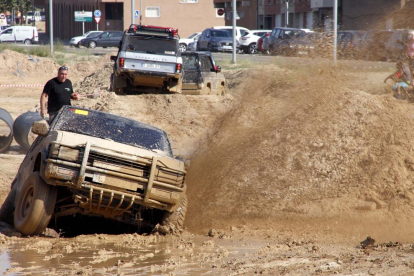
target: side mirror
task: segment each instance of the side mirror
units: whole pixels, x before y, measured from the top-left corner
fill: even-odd
[[[115,56],[111,55],[110,58],[110,60],[115,62],[117,60],[117,56]]]
[[[209,38],[211,36],[207,34],[206,37]]]
[[[32,128],[31,129],[32,133],[39,135],[44,137],[47,136],[47,135],[49,131],[49,125],[46,120],[39,120],[41,121],[36,121],[32,124]]]
[[[221,66],[215,66],[216,72],[221,72]]]

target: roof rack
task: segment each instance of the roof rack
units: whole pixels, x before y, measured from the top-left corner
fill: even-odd
[[[178,36],[178,29],[176,29],[169,27],[162,27],[158,26],[146,25],[131,24],[126,32],[129,33],[140,35],[149,35],[154,36],[167,37],[174,38],[174,37]]]

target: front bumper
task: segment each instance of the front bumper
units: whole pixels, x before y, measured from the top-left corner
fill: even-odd
[[[86,209],[90,212],[110,217],[119,215],[125,212],[135,204],[157,209],[166,210],[171,212],[177,209],[181,199],[186,190],[184,180],[186,172],[167,167],[157,156],[152,157],[126,156],[93,146],[88,141],[84,147],[74,147],[56,143],[52,145],[48,159],[46,160],[45,181],[50,184],[69,188],[78,197],[74,200],[82,208]]]

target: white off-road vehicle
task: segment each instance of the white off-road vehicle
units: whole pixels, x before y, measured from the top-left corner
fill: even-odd
[[[181,93],[182,85],[182,60],[179,48],[179,38],[177,29],[156,26],[138,25],[132,24],[124,34],[117,56],[111,56],[111,60],[115,61],[113,74],[111,76],[111,89],[117,94],[129,94],[153,92],[157,91],[162,92]]]
[[[1,219],[14,222],[14,227],[24,235],[37,235],[42,233],[51,221],[55,229],[59,229],[59,218],[78,215],[92,217],[101,217],[138,227],[158,227],[164,233],[170,233],[178,230],[183,226],[187,203],[185,178],[186,174],[183,161],[174,158],[167,134],[158,128],[126,118],[102,112],[70,106],[64,106],[49,125],[46,121],[34,122],[31,131],[39,135],[32,145],[21,165],[12,184],[12,188],[2,207],[0,215]]]

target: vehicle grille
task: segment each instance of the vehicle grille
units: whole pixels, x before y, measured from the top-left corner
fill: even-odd
[[[233,44],[234,43],[226,42],[221,42],[221,46],[232,46]]]
[[[148,178],[149,176],[150,167],[143,164],[140,164],[135,161],[123,160],[122,159],[104,155],[92,152],[90,152],[88,160],[88,163],[93,164],[95,160],[96,161],[99,161],[105,163],[110,164],[121,167],[125,167],[132,168],[136,170],[139,170],[143,172],[143,177]]]

